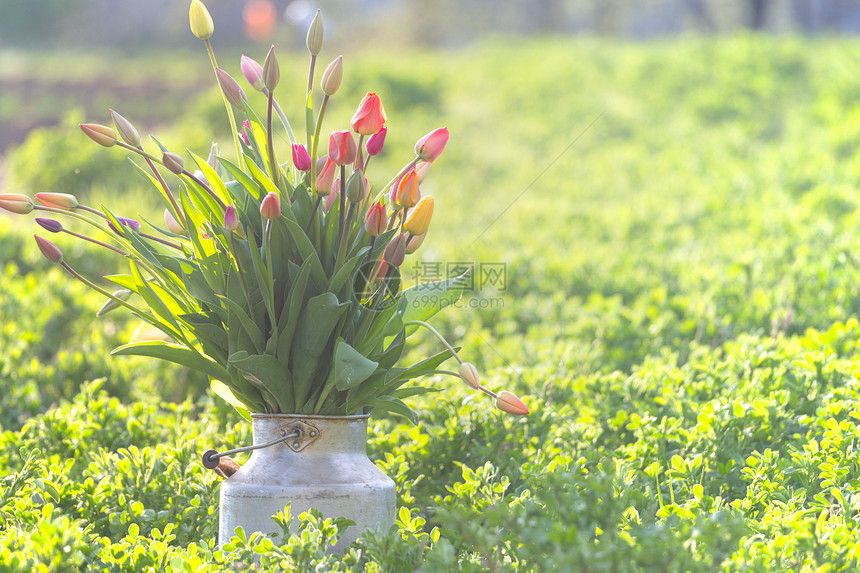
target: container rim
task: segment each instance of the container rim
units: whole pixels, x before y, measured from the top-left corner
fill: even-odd
[[[313,415],[277,413],[250,413],[252,420],[269,418],[278,419],[292,419],[301,420],[308,419],[332,421],[356,421],[369,419],[370,414],[352,415]]]

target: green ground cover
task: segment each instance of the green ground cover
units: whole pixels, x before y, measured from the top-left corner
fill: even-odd
[[[461,307],[444,311],[434,323],[473,360],[493,387],[507,387],[523,397],[534,413],[523,420],[503,417],[452,379],[425,381],[443,390],[411,401],[421,420],[417,428],[387,416],[373,419],[368,453],[399,484],[399,529],[367,535],[343,557],[323,556],[335,526],[313,515],[304,517],[303,532],[278,544],[237,537],[227,553],[215,549],[218,479],[199,465],[199,451],[250,443],[250,431],[226,405],[207,395],[205,379],[138,358],[105,358],[110,348],[127,340],[137,324],[118,312],[96,321],[101,300],[41,260],[24,219],[0,218],[0,474],[0,570],[66,571],[225,570],[235,558],[259,554],[272,570],[471,571],[852,571],[860,567],[860,350],[860,213],[857,196],[860,160],[860,42],[843,39],[817,40],[740,36],[729,39],[679,39],[640,44],[561,40],[489,42],[462,53],[364,54],[347,63],[343,95],[334,103],[327,128],[345,124],[365,88],[379,91],[391,119],[386,153],[372,169],[392,170],[407,160],[412,142],[436,125],[448,125],[452,140],[423,187],[437,198],[433,226],[408,279],[421,280],[439,264],[505,265],[505,284],[485,278]],[[63,190],[41,179],[41,152],[74,166],[77,144],[55,142],[84,137],[60,126],[11,151],[9,183],[22,191]],[[219,128],[198,132],[220,103],[205,98],[184,122],[162,117],[168,136],[203,154]],[[60,241],[68,260],[89,276],[117,270],[113,257]],[[129,184],[125,216],[149,209]],[[83,144],[82,161],[104,169]],[[133,181],[134,169],[117,159],[123,177]],[[432,338],[421,338],[415,352],[434,349]],[[110,195],[110,188],[93,190],[92,201]]]

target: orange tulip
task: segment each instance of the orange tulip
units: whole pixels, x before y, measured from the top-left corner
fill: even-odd
[[[416,171],[412,169],[401,178],[398,184],[396,198],[397,205],[403,208],[409,208],[415,205],[420,199],[420,191],[417,179]]]
[[[498,393],[496,403],[497,408],[507,413],[514,415],[525,415],[529,414],[529,411],[525,404],[514,394],[505,390]]]

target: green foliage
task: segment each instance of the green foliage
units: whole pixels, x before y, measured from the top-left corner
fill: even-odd
[[[857,167],[860,91],[852,40],[805,40],[748,36],[727,39],[688,39],[633,45],[555,40],[516,45],[486,44],[473,53],[413,55],[408,66],[369,56],[353,63],[364,87],[380,76],[402,78],[404,91],[426,103],[407,110],[408,97],[383,97],[389,117],[402,117],[373,167],[390,171],[408,160],[412,124],[448,123],[452,142],[421,188],[440,199],[422,262],[507,262],[507,288],[476,290],[458,306],[498,296],[504,304],[437,315],[440,331],[455,336],[487,382],[522,394],[533,414],[514,420],[476,403],[468,387],[427,380],[445,391],[405,398],[421,422],[413,427],[385,414],[372,417],[367,451],[398,486],[398,523],[389,531],[369,531],[343,555],[324,554],[338,534],[337,516],[282,514],[279,521],[299,520],[300,533],[274,541],[240,533],[224,552],[214,546],[218,482],[196,462],[201,451],[249,444],[249,429],[225,403],[204,393],[203,384],[182,388],[183,369],[161,369],[145,358],[104,358],[111,347],[126,341],[137,323],[113,312],[100,323],[90,319],[103,300],[40,261],[29,235],[0,221],[0,260],[3,264],[0,315],[0,475],[0,570],[217,571],[257,558],[272,570],[379,571],[853,571],[860,568],[858,453],[860,421]],[[83,255],[70,241],[60,246],[90,277],[117,271],[112,254]],[[403,359],[411,363],[439,351],[436,340],[420,334]],[[559,155],[601,109],[604,115],[565,154]],[[332,123],[355,111],[332,101]],[[346,371],[366,367],[345,350]],[[179,405],[157,401],[187,394],[195,397]],[[433,77],[433,99],[422,95]],[[406,268],[403,283],[416,282]]]

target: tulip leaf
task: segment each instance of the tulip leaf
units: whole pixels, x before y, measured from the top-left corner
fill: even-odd
[[[262,200],[262,195],[260,185],[257,183],[234,164],[223,158],[219,157],[219,162],[236,180],[243,187],[258,201]],[[234,200],[237,202],[242,203],[243,199],[239,195],[234,195]]]
[[[213,167],[209,165],[207,161],[198,156],[189,150],[186,150],[194,160],[200,169],[213,192],[226,204],[231,204],[231,197],[223,182]]]
[[[314,246],[305,234],[301,226],[293,219],[287,221],[287,228],[301,255],[304,260],[312,259],[311,277],[316,285],[320,288],[324,288],[327,283],[325,272],[321,264],[316,250]]]
[[[226,305],[229,310],[231,315],[236,317],[248,335],[258,354],[263,351],[264,335],[258,326],[239,304],[227,297],[219,296],[222,302]],[[232,320],[228,327],[233,328]]]
[[[329,377],[333,379],[337,390],[344,391],[351,389],[365,381],[378,367],[378,363],[368,359],[341,338],[338,338],[335,348],[332,372]]]
[[[459,276],[444,280],[418,284],[403,291],[403,296],[406,301],[403,317],[403,322],[416,321],[425,321],[446,307],[458,303],[466,286],[467,271]],[[408,331],[410,335],[418,326],[413,326]]]
[[[334,329],[343,313],[350,306],[350,302],[340,303],[335,295],[329,291],[309,299],[298,321],[291,351],[290,361],[297,406],[304,404],[310,394],[312,385],[320,367],[320,360],[324,352],[330,352],[329,343]]]
[[[241,371],[247,380],[269,392],[275,399],[281,412],[290,413],[294,411],[293,386],[289,372],[282,363],[269,354],[250,355],[246,352],[242,351],[229,356],[229,363]]]
[[[311,259],[307,259],[301,268],[290,289],[290,293],[284,309],[281,314],[280,320],[283,324],[279,324],[278,347],[276,356],[290,366],[290,351],[294,334],[305,300],[310,297],[306,296],[307,285],[310,273]]]
[[[182,365],[200,371],[217,380],[229,381],[230,377],[225,368],[213,360],[186,346],[160,341],[147,341],[143,342],[129,343],[118,347],[111,351],[110,356],[132,355],[152,357]]]
[[[215,393],[236,409],[239,414],[247,421],[251,421],[250,413],[245,402],[244,402],[234,394],[234,390],[220,380],[212,379],[210,382],[210,386]]]
[[[388,412],[406,418],[414,425],[418,425],[418,416],[401,400],[391,396],[381,396],[372,400],[367,404],[375,410],[379,410]]]

